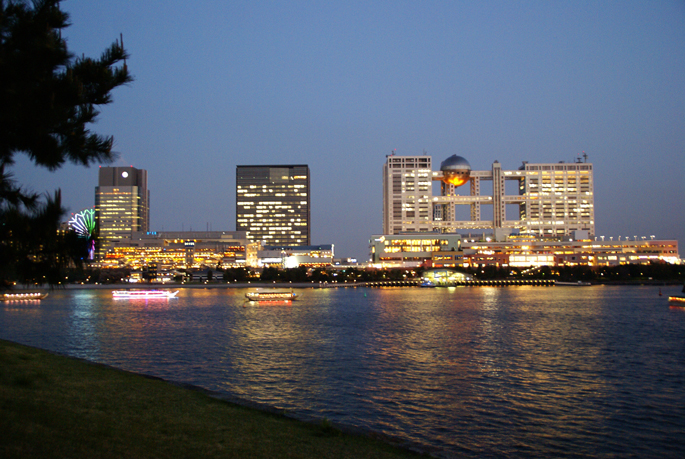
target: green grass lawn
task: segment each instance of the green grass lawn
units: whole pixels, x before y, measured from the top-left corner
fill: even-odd
[[[326,424],[310,424],[222,401],[197,391],[185,389],[166,382],[105,367],[0,340],[0,458],[48,457],[53,458],[201,458],[205,457],[260,458],[395,458],[418,457],[413,453],[365,436],[348,435]]]

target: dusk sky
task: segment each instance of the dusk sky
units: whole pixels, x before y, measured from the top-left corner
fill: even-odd
[[[674,238],[685,244],[685,1],[385,1],[303,2],[136,0],[115,1],[69,0],[61,3],[73,25],[64,31],[71,52],[96,57],[122,33],[134,82],[113,92],[114,102],[104,108],[93,131],[115,137],[115,150],[121,155],[115,166],[131,165],[148,170],[152,230],[235,230],[235,177],[237,164],[308,164],[311,172],[312,244],[335,244],[336,257],[354,256],[366,261],[370,236],[382,232],[382,169],[387,154],[417,155],[426,150],[438,171],[440,162],[455,153],[467,159],[474,170],[489,170],[496,159],[504,169],[517,169],[523,162],[571,162],[585,151],[594,166],[596,235]],[[55,172],[38,169],[21,156],[13,170],[16,179],[39,193],[62,188],[63,204],[73,213],[93,206],[98,167],[66,166]]]

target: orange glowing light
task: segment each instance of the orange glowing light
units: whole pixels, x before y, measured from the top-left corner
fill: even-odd
[[[454,185],[456,187],[460,186],[469,181],[470,175],[468,172],[445,172],[443,177],[443,181],[448,184]]]

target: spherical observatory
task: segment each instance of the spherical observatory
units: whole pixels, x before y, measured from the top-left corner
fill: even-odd
[[[466,183],[470,177],[471,167],[467,160],[460,156],[452,155],[441,163],[440,171],[443,172],[443,177],[442,181],[447,184],[451,184],[457,187]]]

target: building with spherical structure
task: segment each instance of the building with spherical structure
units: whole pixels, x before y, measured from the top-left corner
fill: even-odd
[[[471,167],[467,160],[460,156],[452,155],[441,163],[440,171],[443,173],[442,180],[445,183],[458,187],[464,184],[469,180],[471,169]]]
[[[593,166],[585,160],[579,159],[571,163],[566,162],[533,164],[526,162],[516,170],[503,170],[499,161],[494,161],[490,170],[474,171],[466,159],[455,154],[442,161],[439,171],[431,171],[431,156],[401,156],[393,154],[387,156],[383,178],[383,234],[396,234],[426,231],[448,233],[460,231],[489,232],[498,240],[513,232],[548,239],[569,237],[576,232],[595,236]],[[457,220],[459,206],[469,206],[469,220]],[[516,194],[507,194],[507,183],[515,182]],[[434,192],[431,182],[440,182],[440,192]],[[485,182],[492,182],[492,192],[486,194],[481,191],[489,188]]]

